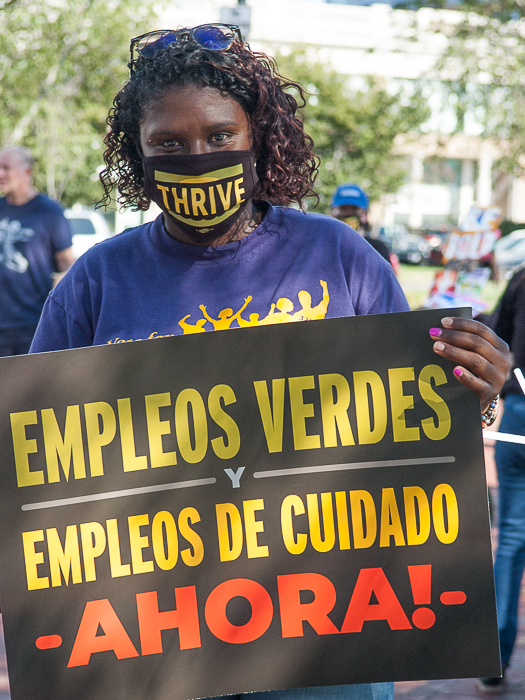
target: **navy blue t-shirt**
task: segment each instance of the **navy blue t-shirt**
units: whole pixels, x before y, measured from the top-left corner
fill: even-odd
[[[0,198],[0,331],[9,328],[35,328],[37,324],[47,296],[52,286],[52,273],[57,271],[54,254],[71,246],[71,230],[59,204],[39,193],[29,202],[20,206],[10,205],[5,198]]]
[[[93,247],[77,261],[49,296],[30,351],[40,352],[250,326],[346,316],[406,311],[408,306],[391,266],[357,233],[345,224],[331,217],[269,206],[262,223],[242,240],[216,247],[203,247],[186,244],[171,238],[164,228],[161,215],[155,221],[124,232]]]

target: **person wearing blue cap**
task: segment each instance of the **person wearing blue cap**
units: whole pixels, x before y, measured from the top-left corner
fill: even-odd
[[[384,258],[392,264],[391,255],[389,250],[385,243],[377,239],[370,237],[370,225],[368,221],[369,198],[362,188],[356,184],[343,184],[338,187],[333,196],[332,201],[332,216],[342,221],[361,234],[370,245]]]

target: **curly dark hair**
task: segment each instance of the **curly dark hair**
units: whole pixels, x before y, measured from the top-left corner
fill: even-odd
[[[153,102],[175,86],[195,85],[214,88],[236,100],[247,113],[251,126],[259,185],[254,195],[254,200],[266,200],[279,205],[287,205],[296,201],[302,208],[305,197],[312,196],[318,198],[312,187],[318,172],[319,160],[312,151],[313,141],[305,132],[296,111],[305,105],[304,91],[299,84],[280,75],[274,60],[264,54],[252,52],[248,45],[236,43],[225,53],[205,49],[193,42],[189,41],[170,45],[151,56],[140,56],[136,62],[131,77],[116,96],[107,119],[109,130],[105,137],[106,149],[104,155],[106,167],[100,175],[105,194],[98,204],[107,206],[111,201],[111,193],[117,189],[119,203],[131,206],[136,210],[146,210],[151,202],[143,190],[144,175],[141,157],[138,147],[140,123],[146,111]],[[290,88],[296,89],[302,104],[286,91]]]

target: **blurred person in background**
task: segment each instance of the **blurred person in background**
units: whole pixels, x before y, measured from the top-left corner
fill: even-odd
[[[495,576],[498,622],[503,676],[479,679],[478,686],[482,691],[491,693],[504,691],[506,687],[505,671],[509,665],[517,634],[519,597],[525,564],[525,445],[497,440],[495,454],[499,486],[499,533],[495,564]],[[498,305],[490,325],[499,336],[508,343],[513,357],[514,367],[525,373],[525,268],[517,272],[511,279]],[[499,430],[503,433],[525,436],[525,397],[515,376],[511,373],[502,390],[501,396],[504,400],[504,411]]]
[[[370,225],[368,220],[369,198],[362,188],[355,184],[343,184],[338,187],[332,198],[332,216],[342,221],[361,234],[370,245],[385,259],[391,263],[397,274],[396,263],[398,264],[397,256],[391,254],[387,246],[384,242],[370,236]]]
[[[43,306],[53,283],[53,273],[66,271],[74,260],[71,247],[71,232],[60,205],[37,191],[32,182],[33,159],[29,151],[21,147],[9,147],[0,151],[0,190],[5,196],[0,199],[0,357],[27,353],[40,317]]]

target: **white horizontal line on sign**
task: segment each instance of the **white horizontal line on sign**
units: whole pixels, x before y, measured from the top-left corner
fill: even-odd
[[[483,430],[483,438],[487,439],[514,443],[525,444],[525,436],[521,435],[516,435],[487,430]]]
[[[341,464],[312,466],[284,469],[278,469],[266,471],[260,471],[253,474],[254,478],[264,478],[302,474],[361,469],[380,467],[408,466],[417,465],[449,463],[455,461],[455,457],[451,456],[446,456],[442,457],[438,457],[407,459],[386,460],[365,462],[347,463]]]
[[[207,485],[216,483],[216,478],[201,479],[179,482],[114,491],[77,497],[61,499],[36,503],[25,504],[21,506],[22,511],[26,511],[57,507],[110,499],[129,496],[140,495],[149,493]]]

